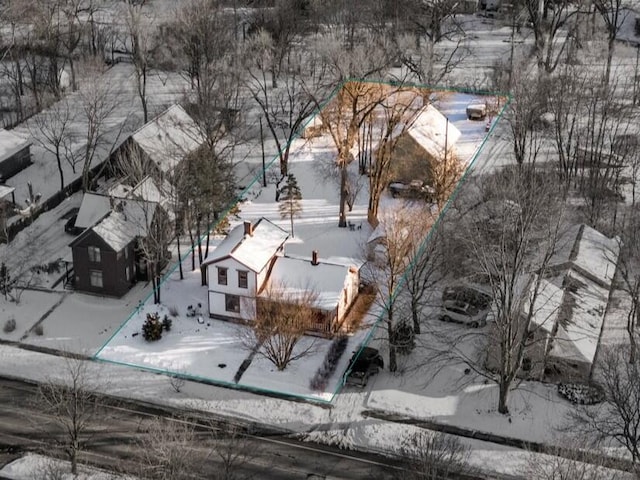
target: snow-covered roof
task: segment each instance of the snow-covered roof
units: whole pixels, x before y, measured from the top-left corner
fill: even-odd
[[[330,263],[325,263],[321,261],[316,265],[312,265],[311,259],[287,257],[278,257],[271,271],[269,279],[269,289],[283,295],[287,299],[293,300],[298,298],[303,299],[312,291],[316,296],[315,307],[327,311],[336,308],[339,302],[349,274],[350,266]],[[260,296],[269,295],[267,288],[261,292]]]
[[[108,196],[88,192],[84,194],[75,222],[75,226],[81,228],[89,228],[102,218],[109,213],[111,209],[110,200]]]
[[[0,199],[5,197],[15,191],[15,188],[13,187],[8,186],[4,185],[0,185]]]
[[[571,268],[578,271],[604,286],[610,286],[615,273],[620,247],[618,238],[609,238],[596,230],[584,224],[579,224],[569,228],[558,240],[556,250],[550,260],[550,266]]]
[[[549,355],[572,363],[583,362],[591,364],[595,357],[604,318],[608,296],[608,289],[601,286],[591,281],[586,277],[575,271],[569,271],[564,281],[571,286],[565,290],[563,313],[567,313],[566,317],[560,318],[558,322],[558,326]]]
[[[110,214],[92,228],[92,230],[117,252],[121,250],[133,240],[137,237],[145,237],[152,220],[156,207],[156,203],[133,200],[129,199],[120,203],[121,207],[112,210]]]
[[[185,156],[194,151],[205,142],[204,135],[196,123],[181,106],[176,104],[171,107],[157,117],[146,124],[133,134],[133,140],[157,165],[161,171],[168,172],[172,170],[183,160]]]
[[[444,157],[445,149],[448,151],[453,147],[460,137],[461,133],[455,125],[451,122],[437,109],[433,105],[429,104],[418,112],[409,126],[406,130],[406,134],[410,135],[429,155],[436,159]]]
[[[537,294],[532,306],[533,312],[531,319],[532,323],[550,333],[551,333],[556,322],[558,313],[562,304],[564,291],[546,279],[542,279],[539,284]],[[524,307],[524,313],[528,314],[531,306],[533,291],[536,285],[536,277],[535,275],[529,285],[529,298]]]
[[[21,150],[31,145],[31,142],[26,138],[11,131],[0,129],[0,162],[1,162],[9,158]]]
[[[203,265],[208,265],[230,256],[254,272],[261,272],[289,236],[287,232],[265,218],[261,218],[253,227],[252,236],[244,233],[245,226],[242,224],[235,227],[205,261]]]

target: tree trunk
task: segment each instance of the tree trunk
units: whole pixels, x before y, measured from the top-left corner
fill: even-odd
[[[503,378],[501,378],[499,384],[499,395],[498,412],[502,414],[509,414],[508,403],[508,399],[510,382]]]
[[[340,167],[341,174],[340,185],[340,201],[339,222],[338,226],[341,228],[346,228],[347,226],[346,214],[347,192],[347,170],[348,164],[346,159],[342,159]]]
[[[176,235],[177,245],[177,251],[179,268],[180,280],[183,280],[184,278],[183,268],[182,263],[181,252],[180,235],[178,234]]]
[[[418,310],[418,303],[416,299],[412,299],[411,303],[411,307],[413,324],[413,330],[414,334],[419,334],[421,333],[419,313]]]
[[[64,189],[64,174],[62,166],[61,158],[60,157],[59,146],[56,146],[56,155],[57,165],[59,173],[60,179],[60,190],[63,191]]]

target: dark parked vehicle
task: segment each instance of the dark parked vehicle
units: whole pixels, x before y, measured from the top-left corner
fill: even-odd
[[[388,188],[389,192],[393,198],[422,199],[426,201],[431,201],[434,193],[433,188],[425,184],[420,180],[414,180],[407,184],[399,181],[394,181],[389,183]]]
[[[350,360],[350,368],[346,380],[346,384],[362,387],[366,386],[369,377],[376,374],[379,370],[384,368],[384,360],[377,349],[370,347],[364,347],[354,352]]]

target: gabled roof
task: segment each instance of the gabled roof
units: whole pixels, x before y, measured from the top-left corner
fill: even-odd
[[[5,160],[21,150],[31,145],[31,142],[26,138],[11,131],[0,129],[0,162]]]
[[[253,235],[245,235],[243,224],[236,226],[202,264],[206,266],[228,257],[233,258],[251,270],[257,273],[261,272],[268,262],[277,252],[289,236],[287,232],[265,218],[261,218],[253,226]]]
[[[75,224],[76,227],[87,229],[92,226],[97,222],[108,214],[111,210],[111,206],[109,197],[104,195],[88,192],[84,194],[76,219]]]
[[[564,291],[563,308],[563,314],[558,320],[557,331],[553,340],[553,346],[549,355],[570,362],[586,362],[591,364],[594,360],[604,319],[604,315],[608,300],[608,288],[604,288],[576,271],[570,270],[566,275],[564,281],[567,286]]]
[[[537,276],[533,275],[528,287],[529,295],[523,307],[526,316],[532,307],[531,321],[536,327],[541,328],[550,333],[553,331],[555,325],[562,305],[564,292],[561,288],[557,286],[545,279],[541,279],[538,288],[535,300],[532,306],[533,294],[536,284]]]
[[[292,300],[308,298],[309,292],[313,292],[317,296],[314,307],[327,311],[336,308],[340,299],[348,277],[351,266],[324,262],[320,261],[317,265],[312,265],[311,259],[288,257],[278,257],[271,271],[267,286],[271,290],[283,295],[283,298]],[[263,289],[259,296],[269,295],[268,290]]]
[[[618,238],[609,238],[596,230],[584,224],[578,224],[569,228],[558,240],[556,250],[548,265],[556,270],[560,268],[576,270],[590,279],[604,287],[610,287],[616,268],[620,247]]]
[[[421,109],[416,115],[405,133],[410,136],[431,156],[436,159],[444,158],[445,148],[447,151],[452,148],[461,136],[461,132],[438,110],[433,105],[429,104]]]
[[[205,141],[205,137],[196,123],[181,106],[176,104],[143,126],[131,136],[133,141],[147,154],[160,170],[166,173],[171,171],[190,153],[196,150]]]
[[[117,252],[121,250],[133,240],[138,237],[145,237],[153,219],[156,207],[156,203],[128,199],[121,201],[119,208],[115,208],[109,215],[95,225],[90,229],[94,232],[108,244],[113,250]]]

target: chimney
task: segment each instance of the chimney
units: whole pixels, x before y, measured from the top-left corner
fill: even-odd
[[[317,250],[313,250],[312,252],[312,256],[311,265],[316,266],[319,264],[318,257],[318,252]]]
[[[249,221],[244,221],[244,234],[248,236],[253,236],[253,226],[251,222]]]

